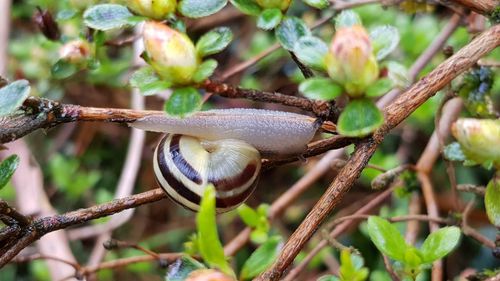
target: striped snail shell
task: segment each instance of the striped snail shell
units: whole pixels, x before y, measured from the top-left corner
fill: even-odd
[[[216,191],[216,208],[219,213],[232,210],[246,200],[255,188],[261,167],[261,154],[268,158],[277,158],[300,154],[306,149],[308,143],[313,137],[320,124],[314,118],[296,113],[253,109],[226,109],[200,112],[182,119],[172,117],[162,114],[153,114],[144,117],[128,125],[143,130],[167,133],[156,148],[154,158],[154,171],[158,183],[174,201],[191,210],[198,210],[202,195],[207,184],[212,183]]]
[[[235,208],[247,199],[253,191],[256,185],[261,166],[261,160],[260,153],[252,146],[243,141],[232,139],[225,139],[213,141],[204,140],[186,135],[168,134],[160,142],[155,151],[154,172],[159,185],[163,188],[171,199],[183,206],[194,211],[198,210],[205,187],[210,183],[214,185],[216,192],[216,209],[218,213],[226,212]]]

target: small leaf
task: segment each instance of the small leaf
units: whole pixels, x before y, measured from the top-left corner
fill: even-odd
[[[303,0],[303,2],[312,7],[320,9],[323,9],[329,6],[329,1],[327,0]]]
[[[306,80],[301,83],[299,87],[299,91],[305,96],[311,99],[328,100],[326,101],[332,100],[342,94],[342,88],[329,78],[316,77],[312,78]]]
[[[265,9],[259,16],[257,20],[257,26],[262,29],[266,30],[270,30],[276,27],[280,22],[283,16],[281,10],[276,8],[272,8],[274,9]]]
[[[352,137],[363,137],[368,135],[377,129],[383,122],[383,115],[371,100],[365,99],[357,99],[350,102],[344,109],[339,117],[337,130],[341,135]]]
[[[205,189],[203,197],[201,201],[199,212],[196,217],[196,220],[198,232],[198,244],[201,255],[204,261],[212,267],[216,267],[225,273],[234,276],[234,273],[228,263],[224,255],[224,251],[218,236],[216,217],[215,194],[215,189],[212,185],[208,185]]]
[[[457,142],[453,142],[446,146],[445,147],[443,152],[446,159],[452,161],[464,161],[467,159],[463,152],[459,143]]]
[[[12,155],[3,160],[0,164],[0,190],[7,184],[17,168],[19,164],[20,158],[16,155]]]
[[[497,172],[498,175],[493,178],[488,184],[486,188],[485,199],[485,206],[488,217],[491,222],[495,227],[500,228],[500,172]]]
[[[214,59],[210,59],[205,61],[201,64],[199,66],[195,73],[193,74],[193,78],[192,78],[195,83],[199,83],[203,81],[211,76],[215,70],[218,64],[217,61],[213,60]]]
[[[437,231],[431,233],[425,240],[420,249],[420,253],[423,260],[421,261],[424,263],[431,263],[449,254],[458,244],[461,234],[460,229],[455,226],[451,226],[442,228]]]
[[[282,245],[282,241],[281,237],[277,236],[273,236],[253,252],[251,256],[247,259],[241,270],[240,279],[247,280],[252,278],[258,275],[268,268],[276,259],[279,253],[280,249]]]
[[[83,16],[85,25],[91,28],[99,30],[106,31],[127,26],[131,26],[129,19],[134,16],[126,7],[121,5],[115,4],[100,4],[91,7],[84,12]]]
[[[254,210],[246,204],[241,204],[237,209],[237,211],[240,217],[247,226],[255,228],[258,225],[259,221],[259,214]]]
[[[66,60],[62,59],[60,60],[59,60],[52,66],[51,70],[51,74],[54,79],[59,79],[59,80],[67,78],[73,75],[79,70],[77,66],[74,64]]]
[[[222,9],[227,4],[227,0],[183,0],[179,2],[178,9],[181,14],[187,17],[194,18],[198,18],[207,16],[215,13]]]
[[[374,84],[370,85],[366,90],[366,97],[377,97],[381,96],[385,94],[393,88],[393,84],[391,80],[387,78],[384,78],[377,80]]]
[[[12,113],[20,107],[23,103],[25,99],[29,96],[30,92],[30,86],[28,80],[17,80],[1,88],[0,89],[0,117],[8,115]]]
[[[406,251],[408,247],[404,239],[395,226],[390,223],[386,220],[377,216],[370,216],[368,220],[368,233],[372,241],[380,252],[381,252],[393,259],[399,261],[404,261]]]
[[[311,35],[311,31],[309,29],[301,19],[294,17],[285,17],[282,21],[280,25],[275,29],[275,34],[277,39],[282,46],[284,48],[289,51],[293,51],[294,46],[297,41],[302,37]]]
[[[57,21],[64,21],[69,20],[75,17],[78,13],[78,11],[73,9],[65,9],[59,11],[56,16]]]
[[[243,13],[248,15],[257,16],[261,13],[261,8],[255,1],[251,0],[230,0],[231,4],[234,6]]]
[[[197,111],[201,107],[202,101],[201,96],[198,91],[194,88],[190,87],[180,88],[174,90],[172,94],[168,100],[165,104],[165,110],[169,115],[183,117],[193,112]]]
[[[230,28],[226,27],[217,27],[206,33],[200,38],[196,44],[196,49],[197,53],[200,57],[204,57],[213,54],[221,52],[223,50],[229,45],[233,38],[233,34]]]
[[[328,51],[327,45],[320,39],[316,37],[312,36],[304,36],[297,41],[294,46],[294,53],[299,59],[303,63],[315,69],[320,70],[326,70],[325,57]]]
[[[403,65],[399,63],[392,61],[391,61],[386,64],[387,65],[388,73],[388,78],[393,82],[394,86],[394,87],[398,87],[402,89],[406,87],[410,84],[409,76],[407,68]]]
[[[399,32],[395,27],[388,25],[386,26],[380,26],[375,28],[370,32],[370,36],[374,52],[378,61],[382,60],[396,48],[400,40]]]
[[[361,19],[360,18],[357,13],[354,12],[350,10],[344,10],[336,17],[335,22],[335,26],[337,30],[344,27],[349,27],[355,25],[362,25]]]
[[[324,275],[317,279],[317,281],[339,281],[341,280],[337,277],[332,275]]]
[[[171,87],[171,84],[168,82],[160,79],[156,74],[153,68],[149,66],[145,66],[133,73],[131,77],[129,82],[131,86],[139,89],[142,95],[147,96],[156,94],[161,91],[165,90]]]
[[[182,281],[186,280],[189,274],[193,271],[200,269],[205,269],[206,267],[201,263],[193,259],[188,256],[184,256],[171,263],[168,267],[167,273],[165,281]]]

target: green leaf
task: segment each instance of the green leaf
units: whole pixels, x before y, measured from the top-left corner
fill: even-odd
[[[454,161],[464,161],[467,159],[463,152],[459,143],[457,142],[453,142],[444,147],[444,155],[447,160]]]
[[[335,22],[335,27],[337,30],[344,27],[349,27],[355,25],[362,25],[362,24],[361,20],[358,14],[350,10],[344,10],[336,17]]]
[[[302,37],[311,35],[311,32],[304,22],[300,19],[295,17],[285,17],[280,24],[275,30],[275,34],[277,39],[282,46],[284,48],[289,51],[293,51],[294,46],[297,41]]]
[[[363,137],[368,135],[377,129],[383,122],[383,115],[371,100],[365,99],[357,99],[351,101],[344,109],[339,117],[337,128],[340,134],[351,137]]]
[[[259,16],[257,20],[257,26],[262,29],[266,30],[270,30],[276,27],[281,21],[283,15],[280,9],[274,8],[272,9],[265,9]]]
[[[226,27],[217,27],[206,33],[200,38],[196,44],[196,49],[197,53],[200,57],[204,57],[213,54],[221,52],[223,50],[229,45],[233,38],[233,34],[230,28]]]
[[[168,100],[165,104],[165,110],[169,115],[183,117],[187,115],[200,109],[202,103],[202,99],[197,89],[190,87],[180,88],[174,90],[172,94]]]
[[[374,52],[378,61],[382,60],[396,48],[400,40],[399,32],[395,27],[389,25],[385,26],[379,26],[370,31],[370,36]]]
[[[409,76],[407,68],[403,65],[399,63],[392,61],[391,61],[386,64],[388,71],[388,77],[393,83],[395,88],[396,87],[403,88],[407,87],[410,83]]]
[[[363,268],[364,262],[363,258],[359,255],[352,253],[348,250],[342,250],[340,257],[341,263],[339,270],[339,274],[342,280],[357,281],[361,281],[365,280],[368,276],[369,272],[367,268]]]
[[[57,13],[56,18],[57,21],[64,21],[69,20],[75,17],[78,13],[78,11],[74,9],[63,9],[65,10],[61,10]]]
[[[393,88],[393,84],[391,80],[387,78],[383,78],[378,80],[367,88],[366,91],[366,97],[377,97],[381,96],[385,94]]]
[[[461,233],[459,228],[455,226],[451,226],[442,228],[437,231],[433,232],[427,237],[419,250],[424,263],[431,263],[447,255],[457,246],[460,239]]]
[[[131,86],[139,89],[142,95],[147,96],[153,95],[159,92],[167,89],[171,87],[171,83],[160,79],[156,74],[153,68],[149,66],[145,66],[134,72],[131,77],[129,82]]]
[[[201,64],[199,66],[195,73],[193,75],[193,81],[197,83],[203,82],[206,79],[212,75],[216,68],[218,64],[217,61],[213,60],[214,59],[210,59],[205,61]]]
[[[328,51],[327,45],[320,39],[316,37],[312,36],[304,36],[299,39],[294,45],[294,54],[298,57],[300,61],[308,66],[318,70],[326,70],[325,57]]]
[[[299,91],[305,96],[311,99],[328,100],[326,101],[332,100],[342,94],[342,88],[329,78],[318,77],[314,77],[303,81],[299,86]]]
[[[165,281],[182,281],[186,280],[189,274],[194,271],[207,268],[203,264],[193,259],[188,256],[184,256],[174,261],[174,262],[169,265]]]
[[[251,0],[230,0],[231,4],[234,6],[243,13],[248,15],[257,16],[261,13],[261,8],[255,1]]]
[[[30,92],[30,86],[28,80],[17,80],[1,88],[0,89],[0,117],[8,115],[12,113],[20,107],[23,103],[25,99],[29,96]]]
[[[280,249],[282,245],[282,238],[278,236],[273,236],[267,240],[267,241],[254,251],[250,257],[246,261],[242,268],[240,275],[240,279],[247,280],[252,278],[258,275],[268,268],[276,259],[279,253]]]
[[[178,9],[181,14],[187,17],[194,18],[198,18],[207,16],[215,13],[222,9],[227,4],[227,0],[183,0],[179,2]]]
[[[251,227],[255,227],[258,225],[259,221],[259,214],[254,210],[246,204],[241,204],[237,209],[237,211],[240,217],[247,226]]]
[[[99,30],[106,31],[114,29],[121,28],[128,26],[132,26],[130,22],[129,23],[129,18],[135,16],[124,6],[116,4],[100,4],[91,7],[84,12],[83,16],[85,25],[91,28]]]
[[[327,0],[303,0],[303,2],[312,7],[320,9],[323,9],[329,6],[329,1]]]
[[[51,70],[51,74],[54,79],[64,79],[69,77],[73,75],[79,70],[78,67],[74,64],[69,62],[69,61],[63,59],[59,59],[52,67]]]
[[[324,275],[317,279],[317,281],[339,281],[341,280],[337,277],[332,275]]]
[[[488,217],[492,224],[499,228],[500,226],[500,175],[497,175],[489,182],[486,188],[485,199],[485,206]],[[498,171],[497,174],[500,174]]]
[[[377,216],[370,216],[368,220],[368,233],[372,241],[380,252],[381,252],[393,259],[399,261],[404,261],[406,251],[408,247],[404,239],[395,226],[390,223],[386,220]]]
[[[198,244],[201,255],[204,261],[212,267],[215,267],[219,269],[223,272],[232,276],[235,275],[225,257],[223,248],[218,235],[216,217],[215,195],[215,190],[214,186],[210,184],[205,189],[203,197],[200,205],[200,209],[196,217],[197,228],[198,232]]]
[[[19,164],[20,158],[16,155],[12,155],[3,160],[0,164],[0,190],[7,184],[17,168]]]

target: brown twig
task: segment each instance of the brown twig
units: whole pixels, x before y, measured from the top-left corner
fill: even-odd
[[[268,270],[255,280],[278,280],[323,221],[349,190],[375,151],[378,145],[389,131],[405,119],[417,108],[436,93],[458,75],[470,67],[481,57],[495,48],[500,44],[500,25],[495,25],[480,35],[450,58],[441,64],[428,75],[416,83],[401,95],[384,110],[385,116],[385,123],[376,131],[372,137],[362,141],[356,148],[348,163],[340,172],[308,215],[286,243],[276,263]]]
[[[309,78],[314,77],[314,74],[312,70],[301,62],[295,54],[295,53],[290,51],[290,54],[293,60],[296,64],[302,73],[305,79]]]
[[[401,280],[396,273],[392,267],[391,263],[389,259],[386,255],[383,255],[383,257],[384,265],[387,271],[390,275],[392,280],[395,281],[399,281]]]
[[[31,220],[17,211],[13,208],[9,206],[7,202],[1,199],[0,200],[0,214],[6,215],[7,216],[15,220],[20,226],[24,227],[30,224]]]
[[[452,0],[455,2],[471,10],[480,14],[487,15],[491,14],[496,7],[498,7],[498,1],[492,0]]]
[[[464,234],[471,237],[483,245],[491,249],[495,249],[496,246],[494,242],[490,240],[477,231],[468,225],[468,218],[473,208],[474,204],[474,200],[471,200],[467,205],[463,212],[462,223],[462,230]]]

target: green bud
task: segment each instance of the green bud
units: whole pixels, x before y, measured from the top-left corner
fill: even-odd
[[[256,0],[257,4],[263,8],[268,9],[277,8],[283,11],[287,10],[290,5],[291,1],[292,0]]]
[[[500,119],[483,119],[461,118],[452,125],[452,135],[458,140],[465,155],[470,159],[480,164],[491,161],[497,168],[500,167]]]
[[[177,3],[177,0],[128,0],[127,3],[128,6],[134,13],[145,16],[155,19],[159,20],[161,19],[165,19],[167,15],[175,11]]]
[[[354,98],[363,96],[366,88],[377,80],[379,73],[378,65],[374,55],[369,35],[363,27],[359,25],[344,27],[339,29],[332,40],[329,52],[325,58],[325,62],[329,76],[337,82],[343,85],[349,96]]]
[[[143,34],[144,46],[150,60],[148,62],[162,79],[169,82],[176,86],[181,85],[188,85],[192,82],[192,78],[200,63],[200,59],[197,55],[195,47],[192,41],[187,35],[158,22],[150,21],[145,23]]]

